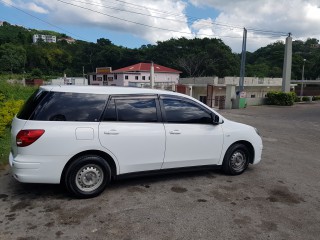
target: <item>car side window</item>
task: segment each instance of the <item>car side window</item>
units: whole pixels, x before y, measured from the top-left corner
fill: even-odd
[[[210,113],[206,111],[198,105],[188,101],[185,101],[181,99],[173,99],[167,98],[169,99],[162,99],[163,103],[166,117],[166,121],[169,123],[182,123],[191,124],[189,123],[198,124],[212,124],[212,118]]]
[[[117,121],[117,115],[115,105],[114,99],[111,99],[109,102],[104,114],[103,121]]]
[[[128,98],[119,99],[115,98],[110,101],[106,109],[103,119],[103,121],[112,121],[135,122],[157,122],[158,120],[157,114],[156,99],[146,99],[142,98],[140,99],[136,98],[132,99]]]
[[[104,108],[106,100],[106,95],[96,94],[80,93],[58,92],[51,92],[45,99],[36,109],[31,117],[31,120],[50,121],[76,121],[91,122],[95,122],[99,121],[99,120]]]

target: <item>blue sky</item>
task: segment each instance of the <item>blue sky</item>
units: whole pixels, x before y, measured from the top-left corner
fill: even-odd
[[[248,33],[248,50],[253,51],[260,47],[279,40],[283,41],[287,32],[292,32],[294,39],[304,40],[309,37],[314,37],[320,39],[320,31],[316,26],[320,26],[320,0],[267,0],[261,1],[239,0],[156,0],[152,1],[148,0],[135,1],[131,0],[95,0],[91,1],[85,0],[0,0],[0,21],[4,21],[30,28],[49,30],[65,33],[77,39],[94,42],[99,38],[108,38],[115,44],[130,48],[135,48],[145,44],[154,44],[158,41],[162,41],[172,38],[185,37],[189,38],[198,37],[214,37],[221,38],[235,52],[240,52],[241,48],[243,27],[254,29]],[[52,25],[42,22],[34,17],[44,20]]]

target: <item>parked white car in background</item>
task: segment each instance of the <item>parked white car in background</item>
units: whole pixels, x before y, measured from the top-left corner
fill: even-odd
[[[64,184],[70,193],[77,197],[94,197],[101,193],[109,183],[111,179],[135,173],[175,170],[198,167],[206,167],[211,168],[219,166],[228,174],[235,175],[240,174],[245,171],[249,163],[254,164],[260,162],[263,145],[262,141],[255,128],[228,120],[202,103],[189,96],[173,92],[149,89],[117,87],[77,86],[43,86],[32,95],[12,122],[12,149],[9,160],[14,176],[19,182]]]

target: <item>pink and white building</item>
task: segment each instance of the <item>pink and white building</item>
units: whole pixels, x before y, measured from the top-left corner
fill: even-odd
[[[103,85],[120,86],[143,87],[150,87],[151,83],[150,79],[151,63],[139,63],[134,65],[133,65],[112,71],[101,71],[102,68],[97,68],[96,73],[89,74],[89,85]],[[177,70],[159,65],[157,64],[153,64],[154,68],[154,84],[156,88],[167,88],[177,84],[181,72]]]

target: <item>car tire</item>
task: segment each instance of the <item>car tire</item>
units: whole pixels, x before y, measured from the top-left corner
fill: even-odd
[[[226,153],[223,161],[223,165],[222,167],[224,172],[229,175],[238,175],[243,173],[247,168],[249,164],[250,157],[250,153],[245,145],[237,143],[229,147],[229,148]]]
[[[78,198],[90,198],[95,197],[102,193],[111,179],[111,170],[109,164],[102,157],[93,155],[86,155],[78,158],[73,161],[67,168],[64,180],[65,186],[69,193]]]

